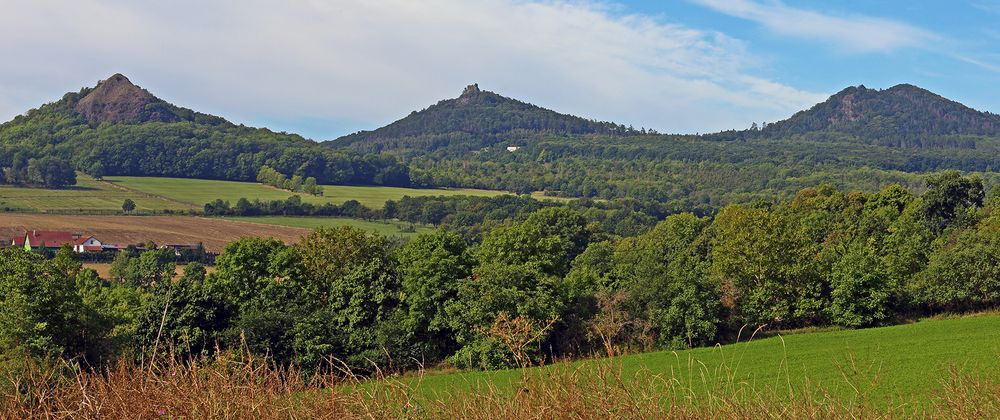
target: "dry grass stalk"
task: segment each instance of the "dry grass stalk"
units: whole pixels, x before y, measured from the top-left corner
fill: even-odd
[[[790,394],[726,380],[725,369],[716,369],[722,379],[710,385],[707,391],[695,391],[691,384],[674,376],[666,377],[642,371],[629,375],[611,359],[525,371],[512,390],[487,382],[469,389],[438,393],[421,389],[421,376],[413,380],[395,377],[359,378],[344,371],[306,375],[295,369],[281,368],[242,355],[185,363],[164,362],[149,369],[123,361],[100,373],[72,370],[69,365],[44,367],[35,365],[23,369],[16,379],[21,392],[9,392],[0,403],[0,418],[370,418],[580,418],[657,418],[678,419],[701,418],[876,418],[924,417],[929,418],[1000,418],[1000,386],[994,377],[973,377],[954,370],[928,408],[918,411],[907,405],[877,407],[867,403],[865,398],[843,400],[816,389],[802,389]]]

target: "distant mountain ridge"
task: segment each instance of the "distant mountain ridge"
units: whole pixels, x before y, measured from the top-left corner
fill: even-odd
[[[864,86],[848,87],[811,108],[797,113],[785,120],[769,125],[761,130],[763,137],[780,138],[819,132],[833,132],[847,134],[869,142],[887,143],[911,141],[934,136],[1000,136],[1000,115],[978,111],[919,87],[908,84],[900,84],[884,90],[869,89]]]
[[[290,176],[315,177],[320,184],[477,188],[524,192],[541,191],[563,197],[633,198],[662,201],[677,209],[705,209],[730,202],[793,193],[799,189],[828,182],[846,188],[877,189],[889,182],[909,182],[921,173],[951,169],[982,172],[992,178],[1000,164],[1000,116],[975,110],[909,84],[882,90],[851,86],[812,108],[762,128],[702,135],[665,135],[563,114],[468,85],[457,98],[443,100],[384,127],[319,144],[297,135],[233,124],[224,119],[172,105],[117,74],[91,87],[80,89],[0,125],[0,171],[22,174],[32,160],[53,156],[90,175],[162,176],[253,181],[264,165]]]
[[[364,155],[348,150],[333,150],[297,135],[234,124],[223,118],[198,112],[168,103],[133,83],[119,72],[93,86],[67,93],[60,99],[31,110],[0,125],[0,174],[4,168],[23,168],[30,159],[53,156],[71,163],[74,168],[95,176],[111,175],[160,176],[254,181],[261,166],[269,166],[285,174],[316,178],[320,183],[405,186],[410,184],[407,169],[391,157]]]
[[[707,140],[766,139],[778,141],[792,138],[874,144],[892,147],[949,147],[976,148],[976,137],[1000,137],[1000,115],[978,111],[914,85],[900,84],[887,89],[869,89],[862,85],[845,88],[825,101],[793,115],[787,119],[750,130],[732,130],[703,135]],[[366,152],[397,152],[415,154],[443,150],[450,155],[478,150],[498,143],[517,144],[528,143],[545,136],[628,136],[648,133],[613,123],[595,121],[560,113],[483,90],[474,84],[467,87],[459,97],[442,101],[378,129],[351,134],[324,144],[331,147],[347,147]]]
[[[619,135],[637,134],[638,132],[622,125],[608,122],[601,122],[561,113],[480,89],[477,83],[466,87],[458,98],[442,100],[423,110],[412,112],[407,116],[383,127],[370,131],[362,131],[342,137],[326,144],[335,147],[378,143],[386,140],[448,135],[496,139],[513,133],[563,135],[584,135],[588,134]],[[492,141],[478,142],[471,147],[488,146]],[[394,144],[399,148],[405,144]]]
[[[424,186],[484,188],[523,192],[540,191],[563,197],[642,198],[668,203],[676,209],[705,209],[730,202],[773,198],[775,194],[791,195],[802,188],[828,183],[848,189],[876,190],[892,182],[919,188],[921,173],[949,170],[976,171],[991,180],[1000,164],[1000,120],[997,115],[975,110],[913,85],[900,85],[878,91],[861,86],[846,88],[821,103],[781,121],[761,127],[699,135],[666,135],[573,117],[479,89],[473,84],[457,98],[444,100],[377,130],[357,133],[323,144],[328,147],[397,157],[408,166],[415,184]]]

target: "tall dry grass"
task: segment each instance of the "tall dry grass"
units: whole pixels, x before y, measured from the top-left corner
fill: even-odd
[[[0,415],[4,418],[254,418],[273,419],[296,418],[540,418],[735,418],[739,419],[774,418],[1000,418],[1000,385],[994,377],[978,378],[955,371],[942,381],[942,387],[925,408],[906,406],[876,407],[860,399],[839,399],[816,389],[785,393],[758,389],[747,384],[729,383],[697,391],[680,380],[640,372],[626,377],[612,359],[580,365],[563,365],[526,371],[512,389],[485,382],[470,389],[433,393],[421,389],[421,379],[386,377],[367,380],[334,372],[306,376],[298,370],[277,368],[261,360],[241,356],[196,362],[144,365],[121,362],[102,372],[69,371],[67,366],[48,367],[30,366],[5,379],[18,385],[0,401]]]

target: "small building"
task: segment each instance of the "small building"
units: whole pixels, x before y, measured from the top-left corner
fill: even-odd
[[[514,152],[520,149],[522,147],[518,146],[507,146],[506,149],[509,152]]]
[[[81,237],[77,239],[74,245],[74,251],[78,253],[91,252],[99,252],[103,250],[104,244],[93,236],[87,236],[85,237]]]
[[[191,252],[204,251],[203,245],[199,243],[200,244],[166,244],[159,247],[161,249],[168,249],[173,250],[176,256],[181,256],[181,253],[186,251]]]
[[[26,250],[57,249],[66,244],[73,246],[79,237],[70,232],[33,230],[26,232],[24,236],[13,238],[11,245],[15,247],[22,247]]]
[[[80,253],[91,252],[100,252],[108,249],[109,245],[103,243],[94,236],[84,236],[78,233],[59,231],[53,231],[31,230],[20,236],[15,237],[4,244],[11,247],[18,247],[28,251],[37,250],[57,250],[64,245],[70,245],[74,252]]]

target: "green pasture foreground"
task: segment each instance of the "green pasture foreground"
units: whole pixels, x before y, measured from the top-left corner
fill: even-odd
[[[349,200],[355,200],[371,208],[381,208],[387,200],[398,200],[405,196],[453,196],[458,195],[481,196],[494,196],[507,193],[500,191],[469,189],[423,189],[373,186],[353,186],[323,185],[324,196],[316,196],[300,193],[294,193],[257,183],[179,178],[133,177],[116,176],[105,178],[110,182],[129,189],[159,196],[200,207],[209,202],[219,199],[227,200],[234,204],[239,198],[258,199],[265,201],[286,199],[297,194],[306,202],[317,204],[331,203],[340,204]]]
[[[431,374],[404,378],[423,396],[439,398],[490,385],[502,390],[520,382],[523,374],[536,375],[552,374],[552,369],[580,369],[585,372],[609,366],[620,371],[625,381],[648,374],[660,376],[655,382],[664,387],[672,382],[697,394],[727,386],[740,388],[748,385],[757,390],[774,390],[780,396],[789,396],[790,390],[800,397],[805,390],[825,390],[837,398],[867,400],[877,404],[924,404],[938,391],[953,369],[978,375],[1000,376],[1000,314],[990,314],[942,320],[926,320],[910,324],[870,329],[807,333],[753,340],[736,344],[672,352],[666,351],[556,365],[524,371],[517,370]]]
[[[427,226],[415,225],[412,232],[405,230],[411,224],[399,222],[387,222],[367,221],[347,218],[329,217],[304,217],[282,216],[262,216],[260,217],[229,217],[225,219],[255,223],[314,229],[320,227],[330,227],[349,226],[364,230],[376,232],[388,236],[412,237],[422,233],[432,232],[433,228]]]
[[[122,203],[129,197],[136,202],[138,211],[166,210],[185,210],[193,208],[192,205],[176,202],[149,194],[117,188],[110,184],[97,181],[83,173],[78,173],[77,184],[63,189],[28,188],[5,185],[0,185],[0,211],[37,211],[78,212],[82,213],[95,211],[108,212],[121,212]]]

